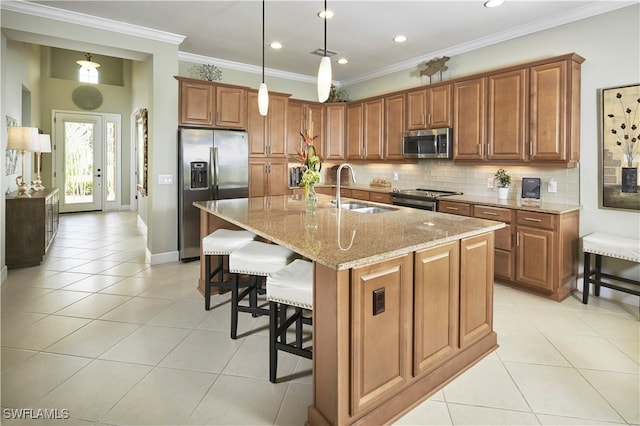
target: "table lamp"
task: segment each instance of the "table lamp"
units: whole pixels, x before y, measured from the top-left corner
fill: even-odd
[[[22,175],[15,178],[18,189],[17,197],[30,197],[30,194],[27,192],[31,185],[25,182],[24,176],[25,172],[24,157],[25,151],[35,151],[39,149],[39,140],[38,129],[33,127],[24,127],[14,126],[8,128],[8,136],[7,149],[17,150],[21,151],[22,161]]]
[[[36,166],[37,176],[36,180],[32,182],[32,188],[36,191],[41,191],[46,188],[42,185],[41,174],[41,153],[51,153],[51,142],[50,135],[46,134],[39,134],[39,147],[35,154],[36,154]]]

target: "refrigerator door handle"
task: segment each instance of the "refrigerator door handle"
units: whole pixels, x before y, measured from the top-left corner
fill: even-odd
[[[219,172],[218,167],[218,149],[219,148],[215,147],[210,150],[211,157],[210,160],[212,166],[213,172],[211,177],[212,181],[211,186],[212,184],[213,199],[218,199],[219,182],[218,181]]]

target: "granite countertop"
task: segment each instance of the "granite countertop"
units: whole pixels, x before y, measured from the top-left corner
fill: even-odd
[[[493,197],[487,197],[468,195],[453,195],[440,198],[441,201],[447,201],[462,202],[474,204],[480,204],[495,207],[501,207],[519,210],[556,214],[568,213],[574,211],[580,210],[581,206],[579,205],[546,202],[516,199],[498,200],[497,196]]]
[[[195,206],[242,228],[249,230],[266,239],[290,249],[301,255],[335,270],[342,270],[377,262],[403,254],[495,230],[504,227],[503,223],[488,220],[443,214],[429,211],[368,202],[366,204],[394,209],[385,213],[367,214],[341,209],[340,214],[331,202],[332,196],[318,195],[318,205],[313,213],[306,212],[303,197],[298,195],[193,202]],[[343,196],[343,202],[352,200]]]

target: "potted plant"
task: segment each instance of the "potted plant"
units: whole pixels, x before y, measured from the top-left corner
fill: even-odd
[[[498,169],[494,176],[494,177],[498,184],[498,199],[507,199],[508,195],[509,187],[511,183],[511,176],[505,171],[507,170],[500,168],[502,169]]]

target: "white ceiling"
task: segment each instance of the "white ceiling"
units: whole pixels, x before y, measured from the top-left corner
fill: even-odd
[[[490,9],[483,6],[483,0],[463,1],[368,1],[358,0],[340,1],[328,0],[328,8],[336,14],[327,24],[327,49],[339,52],[333,59],[333,79],[339,83],[347,84],[365,80],[397,70],[415,67],[428,60],[446,55],[452,56],[484,46],[610,11],[638,2],[617,0],[584,1],[506,0],[502,6]],[[74,22],[81,20],[92,26],[107,28],[114,24],[107,21],[74,14],[78,13],[185,36],[179,47],[182,59],[231,67],[241,64],[257,71],[261,65],[262,46],[261,1],[61,1],[30,1],[31,13],[46,16],[65,16],[49,7],[73,12]],[[266,44],[277,40],[284,45],[278,52],[266,47],[265,65],[268,75],[288,74],[304,80],[315,78],[320,58],[309,53],[323,46],[323,21],[316,16],[323,6],[322,0],[275,1],[266,0]],[[404,34],[409,40],[401,44],[393,43],[392,38],[398,34]],[[342,56],[350,62],[343,66],[334,62]],[[3,6],[10,2],[2,0]]]

